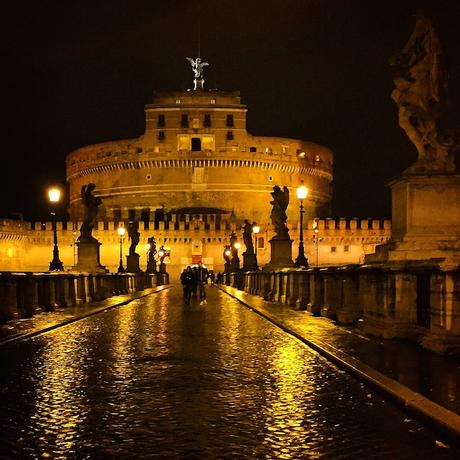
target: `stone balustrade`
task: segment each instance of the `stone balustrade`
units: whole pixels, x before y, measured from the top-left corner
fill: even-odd
[[[237,274],[226,274],[225,283],[244,291],[299,310],[304,310],[313,315],[326,317],[345,325],[357,325],[365,332],[385,338],[404,338],[419,342],[425,347],[440,352],[460,352],[460,271],[443,271],[436,267],[390,269],[382,266],[367,266],[347,265],[349,266],[302,269],[285,269],[273,272],[267,271],[248,272]]]
[[[26,272],[22,273],[0,272],[0,324],[13,319],[30,317],[41,311],[50,311],[58,307],[70,307],[89,302],[100,301],[113,296],[134,292],[169,283],[169,276],[165,274],[132,273],[112,274],[62,273],[36,273]]]

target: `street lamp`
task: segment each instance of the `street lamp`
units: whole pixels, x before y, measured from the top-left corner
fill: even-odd
[[[120,237],[120,258],[118,270],[118,273],[122,273],[124,272],[123,261],[122,249],[124,234],[125,236],[125,228],[120,226],[117,230],[118,234]]]
[[[259,226],[256,224],[254,224],[252,228],[252,230],[255,236],[255,242],[254,247],[256,263],[256,269],[258,269],[257,255],[258,245],[258,234],[260,231],[260,226]]]
[[[303,200],[307,197],[308,193],[308,189],[303,184],[303,180],[301,184],[296,190],[297,196],[300,202],[300,222],[299,245],[299,252],[298,256],[295,261],[295,265],[299,267],[308,267],[308,261],[304,254],[303,231],[303,216],[304,212]]]
[[[59,258],[59,254],[57,234],[56,223],[56,212],[51,212],[52,220],[52,224],[54,240],[53,253],[53,258],[49,266],[49,271],[63,271],[63,264]],[[48,188],[48,198],[51,204],[52,205],[56,205],[60,200],[61,192],[59,188],[55,187]]]
[[[237,239],[236,235],[233,231],[230,236],[230,249],[231,253],[230,268],[231,272],[238,272],[240,268],[240,261],[238,255],[238,250],[241,246]]]
[[[316,265],[318,268],[319,262],[319,235],[318,222],[319,221],[315,220],[314,225],[314,240],[316,244]]]
[[[151,247],[150,243],[148,243],[145,245],[146,253],[146,273],[148,270],[149,254],[150,249]]]

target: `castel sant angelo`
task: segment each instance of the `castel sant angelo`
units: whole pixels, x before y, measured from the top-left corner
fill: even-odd
[[[270,193],[275,184],[288,186],[292,191],[303,181],[310,191],[308,206],[310,215],[316,215],[317,210],[326,207],[331,198],[333,156],[329,149],[311,142],[284,138],[253,136],[246,131],[247,106],[243,104],[239,93],[203,89],[204,79],[195,79],[196,88],[186,91],[162,93],[155,95],[153,102],[145,106],[145,133],[138,138],[109,142],[83,147],[69,154],[67,158],[67,180],[70,185],[70,219],[82,218],[80,191],[84,184],[91,182],[97,184],[97,194],[104,201],[98,215],[105,220],[136,219],[153,222],[154,213],[164,208],[168,213],[177,215],[179,220],[188,214],[198,215],[207,222],[219,216],[228,217],[232,214],[241,219],[248,219],[262,224],[266,222],[270,213]],[[297,213],[292,213],[291,219],[297,219]]]
[[[257,247],[260,266],[269,260],[269,240],[273,233],[270,220],[270,193],[275,185],[289,188],[290,202],[287,212],[294,253],[298,243],[296,239],[299,219],[299,208],[295,190],[303,182],[309,192],[305,203],[306,251],[312,264],[360,262],[365,254],[389,238],[389,222],[337,219],[318,220],[317,216],[327,216],[332,193],[333,167],[333,154],[328,148],[309,141],[278,137],[254,136],[246,131],[247,108],[237,91],[230,92],[204,88],[203,68],[208,64],[198,59],[190,60],[195,77],[193,90],[157,93],[151,102],[145,106],[145,132],[137,138],[110,141],[79,148],[68,155],[66,161],[66,173],[69,186],[69,208],[70,222],[58,223],[61,257],[68,270],[75,264],[75,243],[84,213],[81,197],[82,186],[91,183],[95,184],[94,194],[103,201],[98,211],[98,224],[93,233],[101,244],[101,263],[111,271],[116,271],[119,257],[119,239],[116,228],[137,222],[141,238],[136,251],[145,258],[144,247],[149,237],[155,237],[157,245],[167,247],[170,253],[168,270],[174,275],[190,263],[201,261],[216,271],[223,270],[223,249],[234,231],[241,241],[241,227],[245,219],[258,224]],[[43,270],[47,260],[40,248],[51,241],[51,223],[19,223],[3,221],[3,233],[18,234],[14,245],[3,248],[10,254],[3,269]],[[28,266],[18,266],[21,250],[27,250],[28,240],[35,245],[29,249]]]

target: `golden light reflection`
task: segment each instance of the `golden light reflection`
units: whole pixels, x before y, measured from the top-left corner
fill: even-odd
[[[266,406],[263,414],[265,418],[266,434],[263,444],[271,446],[280,458],[284,458],[281,451],[277,451],[276,446],[290,446],[301,445],[303,439],[306,445],[311,438],[320,436],[315,426],[305,426],[307,417],[305,401],[305,395],[314,391],[313,385],[306,370],[305,352],[300,345],[290,341],[282,340],[277,345],[276,352],[272,357],[272,368],[268,370],[274,381],[272,385],[274,390],[267,393]],[[319,458],[320,454],[308,448],[309,458]],[[295,458],[291,455],[285,458]]]
[[[120,308],[115,310],[114,315],[114,319],[116,323],[115,332],[111,345],[112,354],[116,359],[113,360],[112,375],[114,387],[119,393],[128,389],[131,383],[134,371],[133,367],[134,357],[134,353],[132,341],[135,331],[136,308],[130,305],[130,308]]]
[[[51,446],[54,455],[58,453],[63,454],[73,447],[78,441],[78,435],[81,426],[85,420],[89,410],[83,389],[86,383],[86,370],[85,361],[88,354],[88,347],[81,345],[82,333],[77,327],[66,327],[55,330],[50,341],[44,348],[38,373],[41,377],[37,385],[35,411],[31,418],[32,431],[47,433],[46,443],[42,447],[44,457],[49,454],[48,450]]]

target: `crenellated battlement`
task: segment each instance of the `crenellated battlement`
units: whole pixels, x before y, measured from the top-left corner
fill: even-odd
[[[233,215],[191,213],[187,214],[177,214],[169,213],[164,220],[150,221],[139,221],[140,240],[136,250],[145,264],[145,247],[150,237],[154,236],[158,246],[164,245],[171,249],[170,270],[174,274],[192,261],[195,254],[200,254],[205,263],[218,269],[223,262],[222,256],[223,246],[230,244],[230,237],[233,231],[242,244],[242,228],[243,220]],[[365,254],[374,253],[376,245],[387,242],[391,235],[391,224],[389,220],[375,219],[330,219],[310,219],[305,221],[304,236],[305,250],[312,263],[324,265],[335,265],[345,263],[362,263]],[[53,244],[53,223],[4,220],[0,222],[0,269],[12,270],[47,271]],[[120,242],[126,250],[130,240],[126,232],[121,242],[117,229],[121,226],[128,227],[129,218],[119,220],[99,221],[92,234],[101,244],[101,255],[103,263],[112,271],[116,271],[119,261]],[[82,222],[56,222],[60,256],[67,270],[76,264],[76,246]],[[258,255],[261,266],[269,260],[269,241],[274,235],[271,224],[261,224],[257,239]],[[299,241],[299,229],[294,222],[291,226],[288,219],[288,224],[295,248]],[[246,249],[242,246],[241,253]]]

